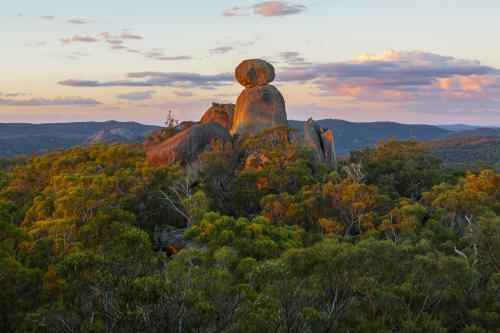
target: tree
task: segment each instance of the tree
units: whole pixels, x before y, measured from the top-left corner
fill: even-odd
[[[236,219],[229,216],[224,216],[214,213],[209,213],[204,216],[202,220],[193,224],[193,227],[188,230],[185,234],[185,240],[193,242],[197,244],[207,246],[209,250],[214,251],[225,246],[232,248],[238,253],[239,257],[252,257],[257,259],[272,258],[277,256],[287,249],[301,246],[301,230],[295,227],[279,227],[271,225],[265,218],[257,217],[250,220],[243,218]]]
[[[377,186],[381,192],[389,195],[393,198],[400,196],[412,199],[417,200],[421,197],[421,193],[428,190],[434,185],[438,184],[444,178],[440,171],[441,161],[430,154],[426,146],[419,142],[414,140],[404,141],[397,141],[393,139],[379,142],[377,146],[373,149],[367,149],[360,151],[356,151],[351,153],[350,161],[360,163],[363,167],[366,173],[366,183]]]
[[[386,209],[387,202],[387,198],[380,194],[375,186],[362,184],[345,179],[337,183],[327,182],[323,188],[323,193],[326,197],[330,198],[333,205],[338,213],[340,222],[344,226],[344,235],[349,235],[355,232],[357,233],[372,232],[378,223],[379,216],[383,214]]]

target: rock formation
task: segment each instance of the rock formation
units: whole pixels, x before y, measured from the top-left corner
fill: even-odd
[[[337,168],[337,163],[335,151],[334,142],[333,131],[326,128],[321,127],[311,118],[309,118],[304,125],[303,136],[303,144],[305,147],[310,148],[314,151],[315,155],[315,161],[321,163],[325,163],[334,168]]]
[[[245,88],[241,93],[237,99],[231,135],[240,134],[244,134],[247,130],[254,133],[276,125],[288,125],[284,99],[278,89],[271,85],[267,85],[274,79],[275,75],[274,69],[272,65],[262,60],[256,59],[244,60],[235,70],[235,77]]]
[[[186,165],[195,160],[210,144],[214,140],[219,140],[224,143],[230,141],[231,137],[226,129],[218,124],[213,122],[195,124],[190,127],[168,139],[156,145],[146,148],[147,159],[153,166],[161,166],[179,164]]]
[[[244,60],[235,70],[235,77],[245,88],[237,98],[236,105],[213,103],[202,117],[199,123],[183,122],[175,128],[175,135],[161,142],[161,137],[148,143],[146,147],[147,158],[154,166],[175,165],[173,164],[189,165],[196,169],[198,156],[206,150],[211,141],[217,139],[224,143],[232,140],[232,136],[258,132],[277,125],[288,125],[284,98],[276,87],[268,84],[273,81],[275,74],[273,66],[265,61],[257,59]],[[304,127],[302,142],[304,146],[313,149],[316,161],[328,164],[336,169],[336,158],[332,131],[321,127],[313,120],[309,118]],[[158,137],[162,134],[161,130],[157,132]],[[250,156],[248,162],[254,158]]]
[[[212,103],[212,107],[209,108],[202,117],[200,121],[202,123],[214,122],[220,125],[230,131],[232,127],[235,110],[235,104],[226,104]]]

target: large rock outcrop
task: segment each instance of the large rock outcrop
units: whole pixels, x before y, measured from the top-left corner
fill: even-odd
[[[235,110],[235,104],[225,104],[213,103],[211,107],[205,112],[200,121],[201,123],[214,122],[220,125],[230,131],[232,127]]]
[[[247,132],[255,133],[267,128],[278,125],[288,125],[284,98],[276,87],[266,84],[273,81],[275,75],[273,66],[265,61],[256,59],[244,60],[236,69],[235,74],[236,78],[245,88],[241,93],[237,99],[231,135],[248,133]]]
[[[190,127],[168,139],[156,145],[146,148],[147,160],[154,166],[162,166],[179,164],[183,165],[187,165],[196,160],[203,151],[205,151],[213,140],[219,140],[224,143],[230,141],[231,137],[226,129],[217,123],[212,122],[196,124]]]
[[[236,103],[236,109],[231,134],[243,134],[246,130],[255,133],[267,128],[277,125],[288,125],[284,99],[279,90],[270,84],[251,88],[246,88],[239,96]]]
[[[303,144],[304,146],[313,150],[315,154],[315,161],[321,163],[325,163],[332,167],[336,169],[337,167],[337,163],[335,151],[333,131],[326,128],[321,127],[311,118],[309,118],[304,125],[303,136]]]
[[[250,60],[245,60],[238,65],[235,70],[235,76],[238,82],[246,88],[250,88],[258,86],[264,85],[273,81],[275,77],[275,71],[273,66],[269,63],[263,60],[259,59],[248,59]]]
[[[188,165],[196,172],[198,157],[209,145],[214,140],[219,140],[223,143],[233,140],[232,136],[256,133],[268,128],[279,125],[288,125],[285,103],[284,98],[277,88],[268,84],[275,78],[275,72],[272,65],[262,60],[256,59],[250,59],[242,62],[235,70],[235,77],[245,88],[237,98],[236,104],[223,104],[213,103],[201,118],[200,123],[185,122],[175,128],[176,134],[172,137],[161,142],[161,137],[146,148],[147,158],[153,165],[160,166],[177,164]],[[326,163],[336,169],[336,159],[333,135],[333,131],[320,127],[314,120],[310,119],[305,123],[302,140],[303,145],[314,150],[316,162]],[[247,164],[256,158],[248,157]],[[159,135],[163,132],[158,131]]]

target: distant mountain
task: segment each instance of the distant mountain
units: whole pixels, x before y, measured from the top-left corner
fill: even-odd
[[[445,125],[435,125],[440,128],[452,131],[459,131],[470,130],[480,128],[483,126],[477,126],[462,124],[449,124]]]
[[[67,148],[72,146],[104,141],[113,142],[142,142],[148,133],[161,127],[131,122],[106,121],[108,122],[101,122],[55,123],[51,124],[32,124],[20,123],[0,124],[0,156],[9,157],[43,152],[61,148]],[[398,139],[406,139],[413,138],[424,141],[465,137],[500,137],[500,128],[477,128],[462,130],[448,130],[434,125],[410,125],[391,122],[352,122],[336,119],[326,119],[317,121],[320,126],[331,128],[334,132],[336,149],[339,156],[346,156],[351,150],[372,146],[382,139],[392,136]],[[298,128],[300,132],[304,125],[304,121],[289,120],[290,126]]]
[[[61,148],[68,148],[77,145],[87,144],[93,142],[100,141],[119,142],[141,142],[148,133],[160,127],[131,122],[127,122],[108,121],[106,122],[86,122],[39,124],[17,123],[0,123],[0,156],[6,157],[10,157],[35,153],[40,153]]]
[[[486,128],[490,128],[499,129],[500,125],[484,126],[471,125],[463,124],[448,124],[444,125],[436,125],[436,126],[447,130],[454,131],[463,131],[479,129]]]

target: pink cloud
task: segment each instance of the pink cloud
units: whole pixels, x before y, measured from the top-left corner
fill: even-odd
[[[344,62],[316,64],[294,65],[285,68],[284,73],[277,77],[285,81],[308,81],[320,89],[323,95],[338,96],[347,96],[365,101],[396,100],[413,101],[449,99],[500,99],[500,71],[492,67],[481,65],[479,61],[456,58],[418,51],[386,51],[376,55],[366,54]]]
[[[251,14],[260,16],[265,17],[277,17],[298,14],[306,10],[307,8],[306,6],[299,4],[293,4],[283,1],[262,1],[251,6],[241,7],[235,6],[223,12],[223,15],[227,17],[246,16]]]
[[[297,14],[305,10],[306,8],[305,6],[296,4],[289,4],[285,2],[281,1],[264,1],[253,6],[254,12],[257,16],[258,15],[266,17],[277,16],[283,16],[288,15]]]
[[[94,38],[90,36],[85,36],[75,35],[72,39],[73,42],[87,42],[85,43],[93,42],[97,42],[97,39]]]
[[[99,41],[97,39],[90,36],[83,36],[76,34],[78,35],[75,35],[71,38],[60,38],[60,40],[63,45],[67,45],[73,42],[78,42],[91,43]]]

